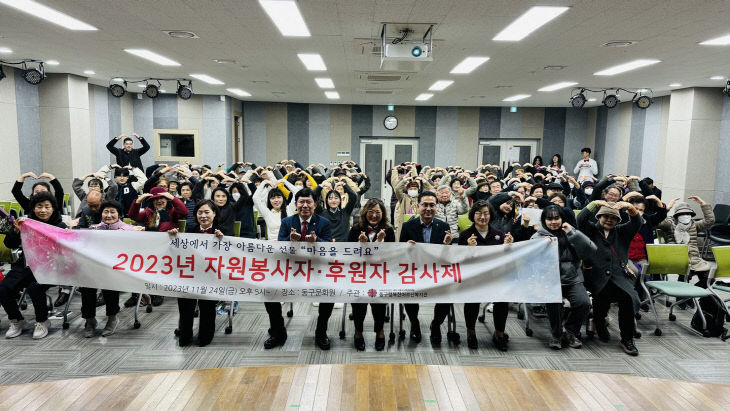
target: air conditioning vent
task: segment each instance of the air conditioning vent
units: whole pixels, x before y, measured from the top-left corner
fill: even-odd
[[[368,89],[360,88],[356,90],[360,93],[372,95],[391,95],[395,94],[400,90],[398,89]]]
[[[410,79],[413,73],[411,72],[383,71],[368,72],[362,71],[364,72],[356,72],[357,80],[363,80],[369,82],[390,82],[405,81]]]
[[[367,81],[376,82],[386,82],[399,81],[403,78],[399,75],[368,75],[367,77]]]

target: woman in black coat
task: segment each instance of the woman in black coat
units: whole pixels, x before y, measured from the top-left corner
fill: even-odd
[[[395,242],[395,232],[388,222],[385,205],[380,199],[372,198],[362,207],[358,223],[350,229],[347,239],[348,242]],[[386,303],[370,303],[371,309],[374,321],[374,329],[376,333],[375,350],[380,351],[384,350],[385,342],[384,327],[386,308]],[[365,343],[363,335],[363,324],[367,309],[367,303],[351,303],[355,329],[354,344],[358,351],[365,351]]]
[[[635,275],[627,269],[629,247],[632,240],[642,225],[642,220],[636,208],[628,202],[609,203],[604,201],[593,201],[586,206],[577,217],[578,227],[598,247],[592,258],[584,260],[586,288],[593,294],[593,314],[596,333],[601,340],[608,341],[610,337],[605,320],[611,302],[619,302],[619,326],[621,337],[621,346],[627,354],[635,356],[639,354],[633,342],[634,332],[634,314],[639,311],[640,299],[634,287]],[[630,218],[628,222],[621,224],[620,210],[626,210]],[[591,219],[595,215],[597,221]]]
[[[350,217],[357,203],[357,193],[353,190],[343,181],[341,181],[344,191],[348,197],[348,201],[344,208],[342,206],[342,197],[340,193],[334,189],[327,192],[324,205],[318,203],[315,213],[320,216],[325,218],[330,222],[332,237],[336,242],[346,242],[350,228]],[[319,186],[314,190],[314,198],[318,200],[323,186]]]
[[[486,246],[512,243],[514,239],[510,233],[505,234],[490,224],[496,212],[489,202],[485,200],[478,200],[472,206],[468,215],[473,224],[459,235],[459,245],[478,246]],[[493,302],[493,317],[495,330],[493,341],[496,347],[502,351],[507,351],[508,335],[504,332],[509,308],[509,302]],[[478,348],[475,326],[479,311],[480,303],[464,303],[464,314],[467,332],[467,344],[469,348],[474,349]],[[438,310],[440,314],[439,327],[448,313],[449,304],[436,304],[447,308]],[[439,319],[435,317],[434,323]]]
[[[203,347],[211,343],[214,335],[216,313],[215,308],[217,300],[177,298],[180,317],[179,324],[179,346],[186,346],[191,343],[193,332],[193,321],[196,304],[199,308],[199,326],[198,345]],[[194,209],[196,224],[186,228],[186,233],[212,234],[219,238],[233,233],[228,231],[219,224],[219,219],[220,210],[212,200],[201,200]],[[168,231],[171,235],[177,235],[178,229],[173,229]]]

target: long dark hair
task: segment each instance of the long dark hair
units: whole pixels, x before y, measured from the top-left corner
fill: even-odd
[[[226,203],[224,206],[229,204],[231,201],[231,196],[229,192],[224,188],[220,186],[217,186],[211,193],[211,199],[212,201],[215,197],[215,193],[219,192],[219,191],[224,193],[225,194],[227,198]]]
[[[549,231],[554,232],[548,228],[546,224],[546,220],[548,216],[552,217],[556,216],[560,217],[563,223],[567,222],[567,217],[565,214],[565,208],[561,207],[556,204],[550,204],[543,209],[540,219],[543,228]],[[557,230],[562,232],[562,229]]]
[[[268,192],[267,197],[267,208],[272,211],[273,207],[271,203],[271,199],[275,197],[282,197],[282,203],[280,211],[282,219],[287,217],[286,204],[286,199],[282,191],[277,188],[273,188]]]
[[[562,165],[562,158],[560,154],[554,154],[552,158],[557,157],[557,166],[559,169]],[[554,162],[551,158],[551,162],[550,164],[551,166],[555,163]]]
[[[537,155],[533,158],[533,159],[532,163],[534,167],[538,167],[537,161],[539,160],[540,163],[539,166],[544,166],[543,160],[541,156]]]
[[[377,229],[386,229],[391,227],[389,223],[386,211],[385,205],[381,199],[377,198],[370,198],[362,207],[360,211],[360,215],[357,226],[360,230],[364,230],[368,228],[369,224],[367,218],[367,213],[371,208],[379,207],[382,215],[382,217],[376,228]]]

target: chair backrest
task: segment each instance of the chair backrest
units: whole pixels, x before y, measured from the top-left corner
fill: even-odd
[[[235,221],[234,224],[234,233],[236,237],[240,237],[241,225],[241,221]]]
[[[715,273],[715,277],[730,277],[730,246],[722,246],[720,247],[713,247],[712,249],[715,259],[717,266]]]
[[[730,205],[722,204],[716,204],[713,209],[713,211],[715,218],[715,225],[726,225],[730,223]]]
[[[687,273],[689,264],[688,246],[683,244],[647,244],[648,268],[646,274],[679,274],[683,275]]]
[[[575,209],[577,210],[573,210],[576,217],[580,214],[581,210]]]
[[[657,239],[660,245],[661,244],[666,244],[666,234],[664,231],[657,229],[656,232]]]
[[[0,262],[5,263],[11,263],[12,261],[12,251],[6,247],[5,246],[4,244],[5,234],[0,234]]]
[[[20,217],[23,216],[23,213],[19,203],[11,203],[10,206],[10,210],[11,210],[15,211],[15,215],[16,217]]]
[[[406,222],[410,220],[411,218],[415,216],[415,214],[404,214],[403,219],[404,222]]]
[[[254,211],[254,223],[255,225],[258,221],[258,215],[259,215],[258,211]]]
[[[187,220],[183,219],[178,221],[178,231],[184,233],[186,229]]]
[[[466,213],[458,216],[458,226],[459,232],[461,232],[465,230],[471,226],[472,222],[469,220],[468,213]]]
[[[5,202],[0,202],[0,207],[8,213],[10,212],[10,207],[11,203],[8,201],[3,201]]]
[[[63,200],[63,206],[65,207],[69,205],[70,193],[64,193]]]

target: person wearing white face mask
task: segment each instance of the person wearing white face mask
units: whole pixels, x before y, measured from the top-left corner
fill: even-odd
[[[673,199],[667,207],[671,210],[668,216],[659,224],[657,228],[667,233],[667,243],[685,244],[688,245],[690,264],[690,278],[697,274],[699,280],[695,285],[706,288],[707,284],[707,277],[711,267],[709,263],[702,258],[698,246],[697,233],[707,229],[713,225],[715,220],[711,205],[706,203],[700,198],[696,196],[691,196],[687,199],[694,201],[700,205],[704,219],[701,221],[694,221],[693,218],[696,214],[687,202],[678,202],[679,198]]]
[[[399,179],[394,188],[395,195],[398,201],[396,205],[392,222],[396,233],[396,239],[400,234],[400,229],[404,220],[406,215],[414,215],[418,214],[418,194],[423,190],[430,191],[434,188],[429,181],[422,177],[414,177],[409,175]]]

